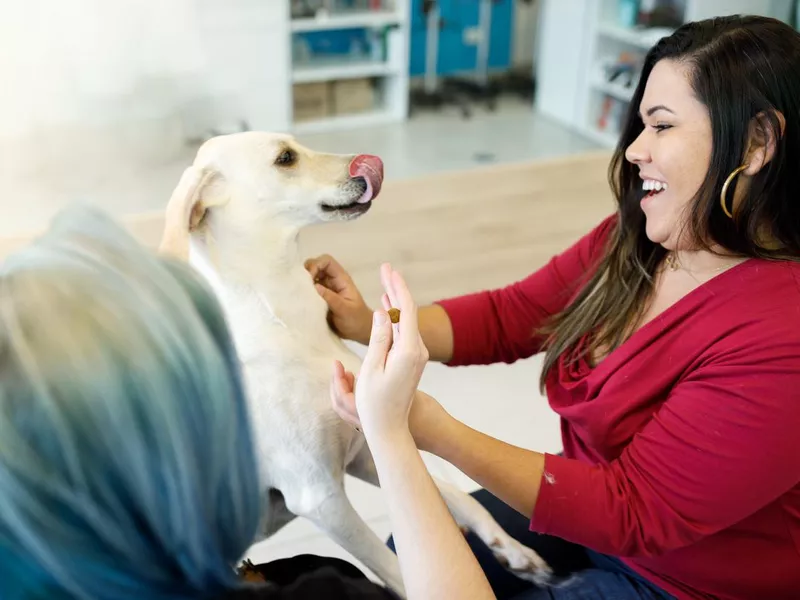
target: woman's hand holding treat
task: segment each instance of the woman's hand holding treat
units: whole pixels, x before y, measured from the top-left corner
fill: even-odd
[[[345,420],[357,427],[362,426],[368,439],[375,436],[383,438],[409,434],[409,413],[419,382],[428,359],[428,353],[419,332],[417,318],[418,310],[402,277],[388,265],[383,265],[380,275],[387,293],[383,297],[384,310],[374,312],[368,350],[363,362],[357,385],[353,374],[345,371],[340,362],[335,364],[332,387],[332,400],[337,413]],[[397,309],[403,317],[394,325],[388,313],[391,309]]]

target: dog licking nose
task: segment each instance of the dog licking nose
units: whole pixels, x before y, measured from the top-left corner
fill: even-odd
[[[366,191],[358,201],[360,203],[367,203],[377,197],[381,189],[384,176],[384,166],[382,161],[379,157],[371,155],[358,155],[352,161],[349,167],[349,175],[352,177],[359,177],[363,178],[367,185]]]

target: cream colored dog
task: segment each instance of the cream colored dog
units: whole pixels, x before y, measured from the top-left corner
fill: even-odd
[[[344,478],[346,473],[378,486],[379,482],[364,436],[339,419],[332,409],[329,386],[333,362],[339,359],[347,369],[357,374],[360,361],[328,327],[326,305],[314,289],[296,245],[300,229],[311,224],[354,219],[365,213],[382,186],[383,166],[378,157],[314,153],[287,136],[252,131],[213,138],[200,148],[193,166],[186,170],[168,205],[162,251],[188,260],[208,279],[223,305],[242,362],[260,469],[263,510],[261,536],[272,535],[298,515],[309,519],[402,596],[403,585],[396,557],[361,518],[345,495]],[[538,555],[509,536],[474,498],[453,487],[438,481],[443,497],[460,525],[475,532],[515,574],[533,581],[545,582],[551,571]]]

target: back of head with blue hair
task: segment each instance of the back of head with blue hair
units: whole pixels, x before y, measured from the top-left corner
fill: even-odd
[[[42,598],[121,599],[201,598],[213,596],[239,585],[234,566],[253,540],[258,520],[257,472],[237,359],[219,306],[203,284],[185,266],[167,262],[144,250],[114,223],[94,212],[81,210],[60,217],[46,236],[6,261],[0,269],[0,598],[9,600]]]

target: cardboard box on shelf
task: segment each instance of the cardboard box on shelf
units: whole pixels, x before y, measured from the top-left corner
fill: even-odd
[[[317,83],[295,84],[293,87],[293,114],[295,122],[300,122],[324,118],[330,116],[332,112],[331,91],[329,82],[319,82]]]
[[[375,92],[372,80],[368,78],[359,78],[361,79],[341,80],[333,83],[333,112],[337,115],[343,115],[367,112],[373,110],[375,105]]]

